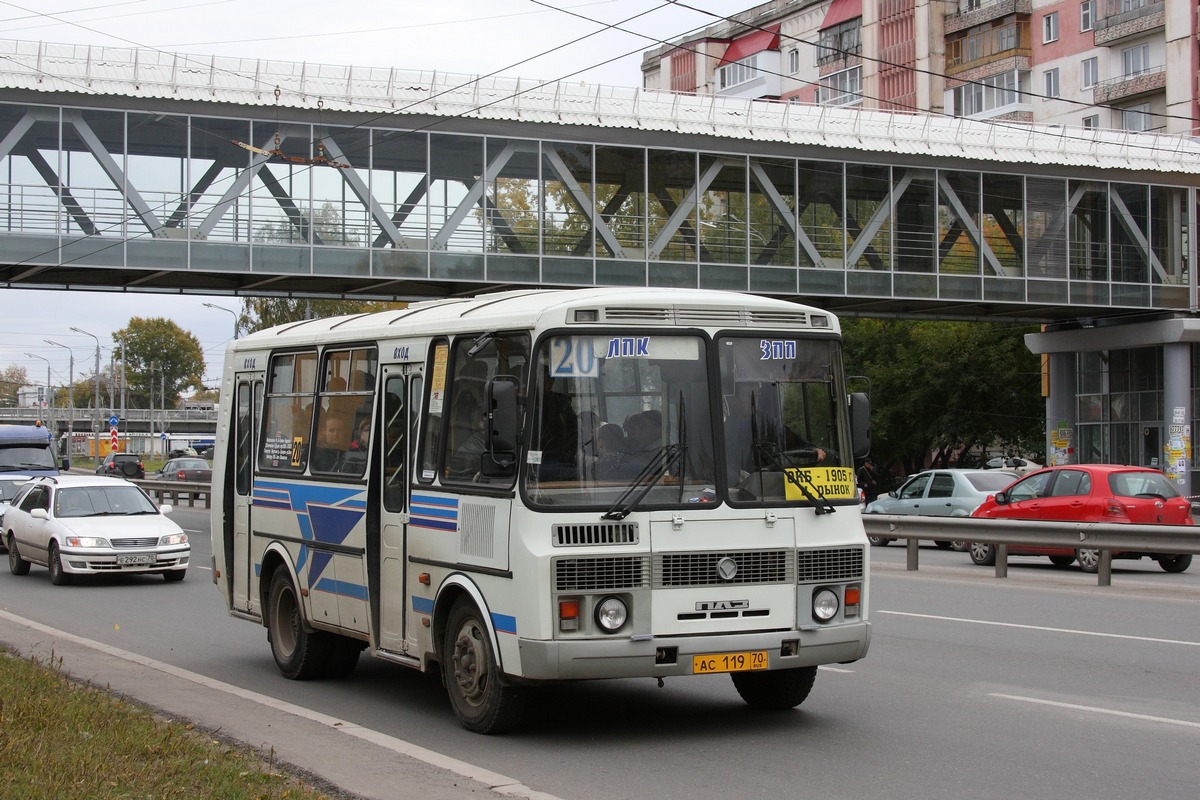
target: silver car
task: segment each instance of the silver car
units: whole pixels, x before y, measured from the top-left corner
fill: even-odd
[[[868,504],[864,513],[968,517],[987,497],[1001,491],[1016,480],[1018,475],[1007,470],[987,469],[938,469],[923,471],[912,476],[900,487]],[[965,543],[937,540],[936,546],[943,548],[965,549]],[[871,545],[886,546],[892,539],[870,536]]]

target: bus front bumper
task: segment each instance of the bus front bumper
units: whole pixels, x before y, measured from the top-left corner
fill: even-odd
[[[549,641],[525,639],[519,640],[520,665],[504,664],[504,672],[531,680],[584,680],[589,679],[675,676],[696,674],[693,657],[766,652],[769,670],[785,669],[856,661],[866,655],[871,637],[870,621],[814,629],[643,639],[617,638]]]

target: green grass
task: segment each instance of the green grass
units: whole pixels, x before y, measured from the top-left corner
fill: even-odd
[[[270,754],[225,741],[184,722],[169,720],[97,688],[72,681],[62,674],[59,660],[41,664],[0,651],[0,799],[9,800],[153,800],[211,798],[226,800],[329,800],[343,795],[323,793],[294,775],[287,774],[275,765]]]

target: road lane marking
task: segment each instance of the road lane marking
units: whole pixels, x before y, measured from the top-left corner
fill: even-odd
[[[0,609],[0,618],[122,659],[224,693],[309,720],[400,754],[486,785],[497,794],[530,800],[562,800],[553,795],[534,790],[514,779],[392,736],[298,705],[255,692],[100,642],[71,634]]]
[[[875,610],[874,613],[946,621],[956,622],[1050,632],[1157,643],[1172,644],[1185,646],[1200,647],[1200,642],[1090,631],[984,620],[883,610]]]
[[[1035,698],[997,693],[989,693],[988,696],[1017,701],[1051,706],[1066,709],[1096,713],[1194,728],[1200,728],[1200,722],[1196,722],[1121,711],[1109,709]]]

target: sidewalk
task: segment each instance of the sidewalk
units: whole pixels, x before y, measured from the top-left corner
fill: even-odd
[[[553,796],[536,792],[512,779],[371,730],[103,644],[64,633],[0,610],[0,643],[26,657],[61,660],[63,673],[146,705],[171,718],[190,721],[203,730],[209,730],[272,754],[273,760],[314,781],[363,800],[395,800],[419,797],[423,800],[483,800],[501,797],[556,800]]]

